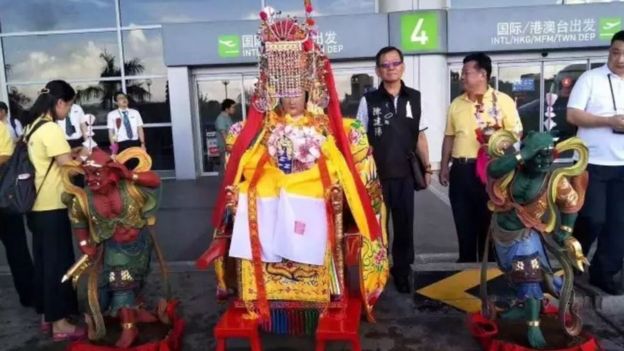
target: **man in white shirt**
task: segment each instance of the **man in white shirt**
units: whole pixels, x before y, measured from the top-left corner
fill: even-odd
[[[624,191],[624,31],[620,31],[613,36],[609,50],[608,61],[606,65],[586,72],[578,79],[570,95],[567,112],[567,121],[579,127],[577,135],[587,144],[589,151],[589,183],[584,206],[579,215],[575,233],[587,254],[594,240],[598,238],[597,248],[590,267],[590,282],[610,294],[617,295],[624,294],[621,284],[616,283],[614,277],[621,270],[624,257]]]
[[[136,110],[128,108],[128,97],[122,92],[115,93],[115,99],[118,109],[109,112],[107,118],[107,124],[109,132],[109,138],[111,145],[111,149],[114,155],[130,147],[142,147],[145,151],[145,137],[143,127],[143,122],[140,113]]]
[[[72,150],[76,151],[82,147],[83,139],[83,126],[85,119],[85,114],[82,108],[78,104],[73,104],[68,115],[68,117],[63,120],[57,120],[56,124],[57,123],[61,128],[64,131],[65,137],[69,144]]]

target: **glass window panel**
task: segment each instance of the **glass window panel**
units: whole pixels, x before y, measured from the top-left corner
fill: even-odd
[[[553,130],[561,140],[566,139],[576,134],[576,127],[568,123],[566,119],[566,111],[570,93],[574,85],[582,73],[587,70],[587,61],[571,61],[569,62],[556,62],[544,64],[544,84],[545,90],[544,94],[545,100],[545,115],[543,119],[544,125],[544,130]],[[553,92],[552,98],[548,101],[546,93]],[[549,101],[552,105],[552,111],[548,111]]]
[[[71,34],[10,37],[2,38],[3,43],[7,77],[7,81],[43,81],[55,79],[86,79],[104,77],[120,76],[118,46],[115,32]]]
[[[154,170],[172,170],[175,168],[174,159],[174,155],[172,133],[172,127],[149,127],[144,128],[147,152],[151,156]]]
[[[121,17],[123,26],[184,22],[207,21],[242,19],[257,19],[261,4],[261,0],[246,0],[242,1],[218,0],[121,0]]]
[[[166,67],[164,63],[162,41],[160,29],[147,30],[141,29],[136,29],[123,32],[123,42],[125,66],[125,72],[126,76],[146,75],[166,75]]]
[[[508,66],[500,67],[498,86],[500,91],[506,93],[515,100],[525,133],[529,131],[540,131],[540,123],[542,119],[540,115],[540,64],[521,66]]]
[[[376,88],[374,76],[370,73],[362,73],[342,72],[338,71],[334,73],[337,92],[340,99],[340,104],[343,117],[355,118],[356,116],[360,100],[364,93]]]
[[[140,111],[144,124],[155,123],[166,123],[171,122],[170,108],[170,104],[168,92],[168,80],[164,78],[157,78],[159,79],[128,80],[126,86],[128,97],[129,97],[130,107]]]
[[[0,0],[0,20],[2,32],[44,31],[89,28],[116,27],[114,0],[66,0],[44,1],[28,1]]]
[[[590,68],[592,69],[600,67],[606,64],[607,63],[605,59],[592,59],[590,63]]]
[[[22,115],[23,111],[28,110],[34,102],[38,94],[38,91],[43,87],[38,85],[39,86],[8,86],[8,100],[9,109],[11,116],[19,118]]]
[[[115,91],[121,90],[121,81],[104,81],[100,82],[90,82],[70,83],[77,93],[75,102],[80,105],[86,113],[93,114],[96,118],[96,125],[105,125],[107,113],[114,108],[112,104],[112,96]],[[23,110],[29,109],[36,99],[44,84],[37,84],[35,85],[23,85],[9,86],[9,104],[12,116],[20,116]]]
[[[173,170],[175,166],[174,161],[172,134],[172,127],[149,127],[147,126],[144,128],[147,152],[152,157],[152,170]],[[110,150],[110,143],[108,137],[108,131],[105,129],[96,129],[94,139],[98,145],[99,148],[108,151]]]
[[[450,8],[475,8],[498,7],[527,6],[546,5],[562,4],[562,0],[526,0],[522,1],[512,0],[450,0]]]
[[[243,77],[244,100],[244,104],[245,105],[241,106],[242,114],[243,119],[245,119],[247,115],[250,105],[251,101],[251,97],[253,96],[258,80],[257,76],[250,75]]]
[[[316,0],[311,2],[314,9],[313,16],[348,14],[365,13],[375,13],[375,0],[342,0],[338,1],[334,0]],[[287,14],[298,16],[304,16],[304,10],[303,1],[281,0],[266,0],[267,6],[270,6]]]
[[[464,93],[463,85],[461,79],[461,74],[462,66],[454,66],[450,68],[450,100],[451,102],[457,97]],[[496,88],[497,80],[496,73],[498,68],[493,64],[491,76],[489,83],[490,87]]]
[[[202,168],[203,172],[218,172],[220,168],[220,161],[218,152],[215,148],[217,141],[217,136],[214,123],[221,110],[221,102],[226,98],[233,99],[237,104],[236,114],[231,118],[236,122],[242,120],[243,113],[240,104],[243,98],[241,87],[240,77],[238,78],[217,80],[201,81],[197,82],[198,103],[199,113],[200,138],[202,146],[201,150]]]
[[[121,90],[121,81],[99,81],[101,82],[87,83],[73,83],[72,85],[75,89],[77,94],[76,103],[80,105],[86,113],[91,113],[96,117],[96,121],[95,125],[107,125],[107,113],[114,109],[113,99],[114,93]]]
[[[461,66],[457,67],[450,67],[450,100],[451,102],[457,97],[463,94],[463,88],[461,80],[461,71],[462,67]]]

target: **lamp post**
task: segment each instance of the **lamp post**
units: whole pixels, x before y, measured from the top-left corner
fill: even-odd
[[[146,84],[148,88],[148,98],[150,102],[151,100],[151,89],[152,81],[151,79],[147,79],[146,82]]]
[[[227,86],[229,85],[230,81],[228,80],[222,80],[222,84],[224,85],[225,93],[225,97],[227,100],[228,96],[228,91]]]

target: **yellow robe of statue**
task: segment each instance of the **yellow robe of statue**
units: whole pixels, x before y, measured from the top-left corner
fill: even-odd
[[[278,167],[276,159],[272,156],[264,166],[256,187],[259,235],[262,248],[263,276],[266,289],[266,296],[269,301],[291,301],[317,303],[329,303],[331,295],[340,294],[336,284],[336,272],[330,252],[327,236],[327,218],[324,214],[325,190],[322,184],[318,162],[303,171],[286,174]],[[272,112],[268,116],[255,142],[242,156],[234,183],[238,191],[238,202],[232,238],[228,256],[236,261],[236,272],[239,297],[244,301],[253,303],[257,297],[256,286],[251,258],[247,211],[247,193],[250,181],[262,156],[269,153],[269,136],[277,125],[299,128],[312,128],[325,137],[319,149],[325,159],[332,184],[339,184],[345,195],[345,211],[355,224],[356,231],[362,238],[360,261],[360,290],[363,296],[368,316],[383,289],[388,278],[387,235],[385,231],[385,212],[380,184],[365,130],[358,120],[344,119],[344,126],[357,171],[368,192],[377,218],[381,223],[383,233],[380,239],[372,240],[362,205],[358,199],[354,180],[342,155],[336,145],[334,138],[328,132],[326,116],[307,113],[296,120],[286,116],[280,116]],[[222,258],[216,263],[218,286],[225,291],[234,280],[225,278],[233,271]],[[239,122],[232,127],[226,139],[226,149],[230,150],[241,130],[244,122]],[[297,223],[299,217],[308,219]],[[289,226],[294,218],[295,226]]]

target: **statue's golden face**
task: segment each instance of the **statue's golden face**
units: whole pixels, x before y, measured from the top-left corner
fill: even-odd
[[[293,97],[287,97],[281,98],[281,106],[284,112],[294,117],[300,116],[304,114],[305,110],[305,96],[303,95]]]

